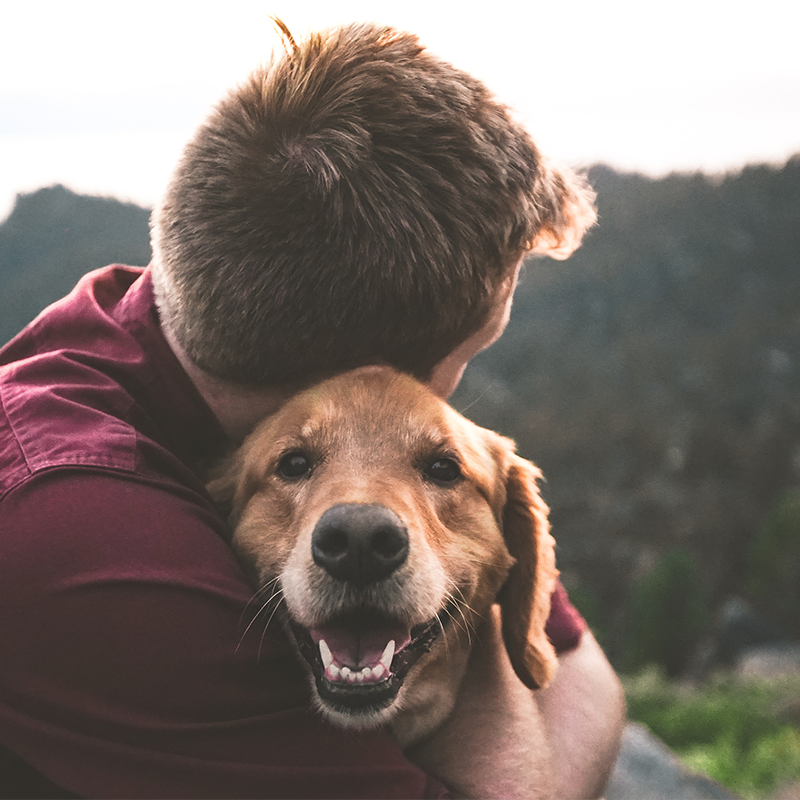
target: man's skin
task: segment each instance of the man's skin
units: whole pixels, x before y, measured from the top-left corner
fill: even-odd
[[[595,798],[601,795],[616,759],[626,716],[620,683],[592,634],[586,631],[578,648],[559,657],[559,668],[552,684],[546,690],[531,692],[517,679],[503,645],[498,606],[493,617],[478,631],[468,671],[453,713],[431,738],[411,748],[406,754],[419,766],[445,783],[456,796],[517,798],[521,800],[552,798]]]
[[[458,794],[476,797],[534,798],[539,797],[582,798],[599,797],[615,762],[625,722],[625,705],[620,682],[592,634],[586,630],[578,647],[560,657],[555,679],[547,689],[532,694],[513,673],[499,630],[499,617],[495,616],[480,631],[454,714],[428,741],[410,751],[408,756]],[[260,419],[275,412],[289,397],[288,391],[277,389],[254,389],[227,383],[205,373],[190,361],[178,342],[165,332],[170,347],[231,439],[239,442]],[[427,385],[444,399],[454,391],[470,359],[498,339],[507,325],[521,261],[502,285],[494,309],[485,325],[436,366]]]

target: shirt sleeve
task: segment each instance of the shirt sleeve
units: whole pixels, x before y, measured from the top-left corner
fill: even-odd
[[[557,654],[561,655],[577,647],[587,626],[584,619],[570,601],[566,591],[559,581],[551,598],[551,612],[545,630]]]
[[[246,629],[251,592],[225,540],[222,523],[207,503],[183,488],[152,483],[124,474],[77,468],[59,468],[40,473],[12,491],[0,504],[0,719],[0,744],[67,792],[83,797],[445,797],[445,789],[408,761],[388,733],[378,730],[342,732],[331,727],[312,708],[307,680],[279,627],[260,616]]]

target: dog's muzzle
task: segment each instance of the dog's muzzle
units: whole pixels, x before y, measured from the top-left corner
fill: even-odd
[[[441,628],[438,618],[412,628],[364,604],[346,612],[335,614],[323,623],[309,629],[291,621],[291,627],[301,653],[311,666],[320,698],[329,707],[349,715],[367,714],[387,708],[395,699],[409,670],[430,648]],[[320,518],[313,531],[311,547],[313,560],[331,578],[353,590],[355,596],[389,578],[407,561],[409,550],[409,537],[405,526],[393,511],[381,505],[341,504],[328,509]]]

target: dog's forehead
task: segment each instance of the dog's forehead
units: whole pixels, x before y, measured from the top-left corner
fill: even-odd
[[[446,405],[419,383],[405,375],[383,368],[375,368],[346,374],[311,389],[303,405],[304,416],[303,433],[309,435],[319,431],[363,433],[373,435],[386,433],[410,435],[443,432],[447,429]]]
[[[384,445],[407,447],[421,444],[440,445],[463,443],[467,437],[475,439],[471,429],[476,428],[415,379],[387,367],[370,367],[356,370],[328,380],[302,393],[284,407],[278,425],[284,431],[292,431],[300,438],[308,442],[333,443],[347,439],[350,443],[361,442],[374,448]]]

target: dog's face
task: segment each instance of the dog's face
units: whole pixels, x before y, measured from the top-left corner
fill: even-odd
[[[556,659],[543,631],[555,578],[553,542],[547,530],[546,509],[536,490],[537,468],[513,454],[513,443],[466,420],[415,380],[387,368],[371,366],[336,377],[296,396],[254,431],[209,488],[214,496],[230,505],[236,553],[259,586],[278,598],[283,619],[312,675],[315,695],[322,712],[343,725],[375,725],[405,714],[406,739],[414,738],[449,713],[465,663],[472,633],[498,597],[503,607],[503,636],[516,672],[530,688],[547,684]]]

